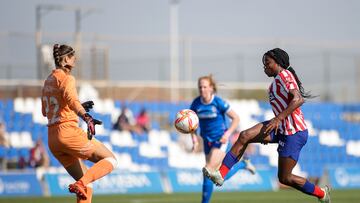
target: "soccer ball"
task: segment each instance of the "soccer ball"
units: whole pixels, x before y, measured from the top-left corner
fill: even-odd
[[[189,109],[184,109],[177,112],[176,117],[174,124],[175,128],[180,132],[186,134],[194,132],[197,128],[199,123],[199,119],[195,112]]]

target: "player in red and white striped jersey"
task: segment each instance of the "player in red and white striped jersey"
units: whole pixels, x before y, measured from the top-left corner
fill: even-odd
[[[278,150],[279,155],[278,166],[278,178],[281,183],[292,187],[303,192],[303,193],[317,197],[320,202],[330,203],[329,186],[322,188],[311,183],[305,178],[292,174],[293,169],[297,163],[301,149],[306,144],[308,136],[308,131],[300,107],[304,102],[304,98],[311,98],[312,96],[305,92],[301,82],[294,70],[290,65],[288,54],[283,49],[275,48],[265,53],[263,57],[264,71],[268,77],[274,77],[274,81],[269,88],[269,101],[272,107],[275,117],[271,120],[260,123],[246,130],[241,132],[238,139],[231,149],[226,155],[219,169],[214,171],[210,171],[204,167],[202,172],[216,184],[221,186],[224,182],[224,178],[233,165],[241,158],[246,148],[249,143],[278,143]]]
[[[276,117],[288,107],[290,102],[289,97],[291,95],[290,90],[300,90],[293,75],[289,70],[284,70],[275,76],[273,83],[270,86],[268,91],[269,95],[270,104]],[[294,111],[282,120],[279,126],[279,133],[286,135],[291,135],[299,131],[303,131],[307,129],[304,119],[303,113],[300,108],[296,108]]]

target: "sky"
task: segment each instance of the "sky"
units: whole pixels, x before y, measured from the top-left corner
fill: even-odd
[[[359,15],[358,10],[360,6],[360,2],[355,0],[304,0],[300,1],[288,0],[179,0],[180,4],[179,12],[180,24],[180,33],[186,35],[233,37],[275,37],[315,39],[354,40],[358,40],[360,35],[360,27],[356,26]],[[97,8],[99,12],[89,15],[83,22],[83,32],[96,32],[100,34],[125,35],[169,35],[169,0],[87,0],[64,0],[60,2],[55,0],[1,0],[1,17],[0,24],[3,31],[9,30],[14,31],[33,32],[35,28],[35,6],[43,4],[55,4],[79,6]],[[73,14],[69,12],[58,12],[54,11],[46,15],[44,22],[44,28],[49,31],[73,31]]]
[[[191,75],[192,81],[202,75],[212,73],[221,81],[264,82],[269,81],[261,71],[261,58],[264,52],[278,46],[288,51],[293,64],[308,83],[315,87],[327,83],[323,73],[329,69],[330,80],[334,88],[341,84],[355,86],[357,78],[355,59],[360,52],[360,27],[358,22],[360,18],[360,0],[271,0],[179,0],[179,35],[191,44],[190,50],[192,68]],[[168,39],[170,31],[169,8],[170,0],[67,0],[60,1],[50,0],[0,0],[0,72],[3,78],[36,78],[36,57],[34,40],[35,22],[35,9],[36,5],[56,4],[86,8],[95,8],[96,12],[91,13],[81,20],[82,41],[83,47],[97,46],[106,47],[109,51],[110,79],[115,81],[128,79],[141,80],[169,80],[169,46]],[[42,17],[42,28],[44,32],[43,42],[51,44],[56,43],[73,43],[75,26],[74,11],[51,11]],[[185,65],[185,55],[190,52],[182,42],[180,48],[180,79],[186,79],[188,74]],[[355,75],[351,80],[340,75],[339,66]]]

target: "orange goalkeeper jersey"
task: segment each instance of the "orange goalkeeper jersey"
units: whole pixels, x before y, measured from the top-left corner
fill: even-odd
[[[48,126],[50,126],[66,122],[78,122],[78,116],[86,113],[79,100],[78,99],[75,82],[75,78],[71,75],[66,73],[61,69],[54,69],[45,81],[42,91],[42,113],[48,120]]]

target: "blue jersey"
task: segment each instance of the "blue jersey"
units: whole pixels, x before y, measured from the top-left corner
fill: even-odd
[[[214,95],[213,98],[209,104],[204,104],[200,97],[196,97],[189,108],[194,111],[198,115],[199,119],[200,134],[202,138],[208,141],[216,141],[220,140],[222,136],[227,129],[228,128],[225,114],[230,108],[229,104],[219,97]]]

